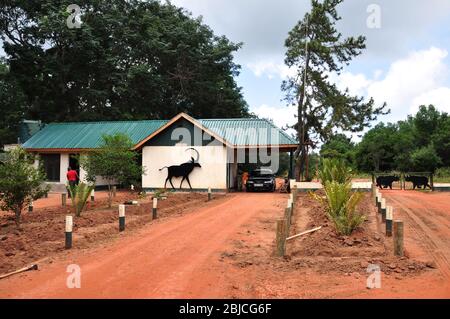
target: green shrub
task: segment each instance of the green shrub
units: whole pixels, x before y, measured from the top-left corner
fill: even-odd
[[[434,181],[441,182],[450,182],[450,167],[445,167],[437,169],[434,175]]]
[[[41,198],[48,193],[50,186],[45,184],[46,176],[42,168],[42,164],[37,168],[33,165],[34,161],[34,156],[28,153],[22,147],[17,147],[4,155],[0,164],[0,210],[15,212],[15,222],[17,227],[20,228],[21,216],[22,210],[34,200]]]
[[[442,165],[442,161],[438,155],[433,145],[428,145],[428,146],[420,148],[411,153],[411,159],[414,171],[421,172],[434,172],[439,165]]]
[[[93,185],[88,185],[84,183],[81,183],[77,185],[69,188],[73,209],[74,207],[75,214],[77,217],[81,216],[81,212],[83,211],[86,205],[88,199],[91,193],[95,186]]]
[[[330,159],[324,158],[322,161],[321,166],[318,173],[318,176],[321,181],[322,185],[324,185],[328,182],[334,181],[340,183],[345,184],[350,182],[352,178],[352,173],[351,169],[347,167],[344,160],[340,159]]]
[[[350,183],[343,184],[335,181],[332,181],[325,184],[324,188],[326,196],[324,198],[313,193],[313,197],[327,206],[327,214],[331,221],[333,222],[338,233],[342,235],[349,235],[359,226],[365,221],[365,216],[356,212],[357,205],[360,203],[364,196],[364,194],[359,192],[352,192]]]
[[[167,197],[168,195],[171,191],[169,191],[165,189],[156,189],[154,192],[153,198],[154,197],[160,199],[163,197]]]

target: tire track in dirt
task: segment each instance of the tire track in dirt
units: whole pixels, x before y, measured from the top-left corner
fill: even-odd
[[[439,271],[448,278],[450,278],[450,247],[435,234],[436,231],[431,228],[439,229],[439,225],[433,224],[436,227],[431,227],[424,221],[422,216],[415,212],[415,210],[425,211],[429,211],[424,203],[405,198],[404,196],[399,199],[387,193],[387,197],[396,204],[396,208],[402,211],[409,219],[412,225],[411,230],[413,230],[421,241],[425,246],[429,255],[430,255],[439,266]]]

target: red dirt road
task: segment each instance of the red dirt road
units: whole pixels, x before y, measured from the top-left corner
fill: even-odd
[[[275,233],[275,220],[284,215],[287,194],[232,194],[213,201],[204,206],[188,210],[181,215],[158,220],[137,230],[125,232],[118,238],[89,249],[75,249],[55,258],[52,263],[44,262],[40,270],[17,275],[0,281],[0,298],[450,298],[450,193],[438,193],[434,194],[406,191],[383,191],[389,205],[394,206],[394,218],[405,221],[405,249],[409,258],[435,264],[425,271],[411,275],[401,275],[394,272],[382,274],[382,289],[366,289],[366,264],[378,260],[377,256],[360,258],[360,249],[355,247],[355,259],[360,270],[328,271],[324,266],[333,267],[339,264],[347,265],[349,257],[311,256],[296,256],[295,245],[290,243],[288,258],[276,258],[272,256]],[[71,263],[81,266],[81,289],[67,289],[66,281],[69,275],[66,270]],[[379,229],[382,236],[382,225],[376,225],[376,214],[372,206],[366,210],[371,215],[369,227]],[[306,213],[302,205],[307,199],[302,197],[295,218],[300,221]],[[386,249],[391,250],[392,238],[386,240]]]
[[[396,190],[382,192],[386,198],[387,204],[394,207],[394,220],[403,220],[405,225],[405,246],[410,256],[420,260],[432,259],[447,282],[450,283],[450,193],[427,193],[415,191],[407,191]]]
[[[88,252],[74,251],[66,260],[58,261],[51,265],[45,265],[41,271],[20,275],[0,281],[0,297],[33,298],[163,298],[192,297],[209,298],[226,296],[222,275],[226,268],[217,269],[220,264],[219,258],[227,240],[244,224],[251,218],[262,211],[274,215],[282,211],[280,202],[285,202],[287,195],[259,194],[249,194],[244,196],[231,195],[224,201],[220,201],[183,216],[144,227],[138,232],[105,248],[96,249]],[[69,264],[78,264],[81,268],[81,289],[68,289],[66,285],[67,276],[66,269]]]

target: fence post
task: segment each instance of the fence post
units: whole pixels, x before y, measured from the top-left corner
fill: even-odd
[[[71,215],[67,215],[66,217],[65,232],[65,249],[71,249],[72,247],[72,240],[73,222],[73,218]]]
[[[152,218],[153,220],[156,219],[157,219],[157,208],[158,198],[156,197],[154,197],[153,200]]]
[[[292,204],[291,199],[288,199],[287,206],[285,210],[285,218],[287,222],[287,230],[286,232],[288,235],[291,224],[292,208]]]
[[[91,196],[91,202],[94,202],[95,200],[95,189],[92,189],[91,194],[90,198]]]
[[[391,206],[387,206],[386,215],[386,235],[387,237],[391,237],[392,236],[393,212],[393,207]]]
[[[381,201],[381,211],[382,221],[383,223],[386,222],[386,199],[383,198]]]
[[[381,205],[382,197],[381,193],[378,193],[377,198],[377,211],[380,215],[381,211]]]
[[[118,186],[112,186],[112,193],[113,197],[116,197],[117,187]]]
[[[208,201],[211,201],[212,198],[211,187],[208,187]]]
[[[119,231],[121,232],[125,230],[125,205],[119,205]]]
[[[61,195],[62,205],[64,207],[66,207],[67,198],[67,194],[66,193],[62,193]]]
[[[394,254],[397,256],[401,256],[401,258],[404,254],[403,243],[404,230],[404,226],[403,221],[400,221],[396,220],[398,221],[394,221],[394,248]]]
[[[287,231],[286,233],[287,227],[287,220],[285,219],[278,219],[277,222],[276,244],[276,255],[280,257],[286,256],[285,255],[286,245]]]

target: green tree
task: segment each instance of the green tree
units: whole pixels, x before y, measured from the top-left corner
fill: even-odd
[[[190,13],[167,2],[131,0],[127,1],[115,0],[81,0],[76,2],[81,8],[81,28],[67,28],[66,21],[70,13],[65,10],[74,1],[66,0],[57,1],[45,0],[41,1],[3,1],[0,7],[0,32],[12,74],[22,89],[29,105],[28,113],[29,119],[38,119],[45,122],[60,121],[135,119],[167,119],[183,111],[195,117],[214,118],[248,116],[248,108],[241,91],[233,78],[239,74],[240,68],[233,60],[233,55],[242,45],[230,42],[227,38],[218,36],[199,18],[193,18]]]
[[[99,149],[93,151],[85,156],[80,156],[80,164],[86,171],[88,180],[95,183],[96,177],[101,177],[107,181],[108,187],[108,206],[112,207],[112,186],[115,184],[121,184],[136,183],[141,177],[145,169],[138,164],[138,153],[131,150],[133,144],[128,136],[123,134],[117,134],[115,135],[107,135],[103,136],[103,141]]]
[[[450,117],[447,113],[443,113],[433,134],[431,137],[431,140],[438,155],[442,161],[442,165],[445,167],[450,167]]]
[[[18,84],[10,74],[8,66],[4,61],[0,59],[0,105],[2,110],[0,113],[0,149],[4,145],[10,143],[17,143],[18,131],[20,123],[23,118],[25,109],[25,98]]]
[[[295,126],[300,144],[296,152],[296,177],[299,181],[304,170],[306,155],[306,144],[313,144],[319,139],[325,141],[338,130],[353,132],[360,132],[381,114],[385,114],[385,103],[380,107],[375,107],[373,98],[365,102],[363,97],[351,96],[347,88],[343,93],[329,79],[329,73],[338,73],[365,49],[365,40],[364,36],[343,38],[336,28],[336,23],[340,18],[335,8],[344,0],[325,0],[321,2],[317,0],[311,0],[312,9],[290,32],[285,44],[287,48],[285,62],[287,66],[296,70],[296,74],[283,83],[282,88],[287,94],[286,98],[288,102],[298,107],[298,120]]]
[[[414,151],[411,156],[412,163],[414,171],[422,172],[426,172],[430,171],[433,172],[440,166],[442,162],[439,156],[438,156],[434,147],[431,143],[430,145],[420,148]]]
[[[337,134],[332,136],[329,140],[322,145],[320,152],[321,157],[326,158],[335,158],[340,159],[346,161],[347,165],[354,166],[354,152],[355,144],[350,140],[352,139],[347,137],[343,134]]]
[[[384,162],[389,161],[390,170],[398,170],[404,172],[410,171],[412,166],[411,158],[411,154],[417,147],[416,132],[414,124],[414,118],[410,116],[406,121],[400,121],[395,125],[396,131],[393,135],[390,136],[389,141],[392,145],[393,156],[392,159],[387,158]]]
[[[33,201],[45,196],[49,190],[49,186],[45,184],[46,176],[42,169],[33,167],[34,157],[21,148],[17,147],[7,153],[6,157],[0,166],[0,209],[7,211],[13,211],[15,214],[15,222],[18,228],[20,227],[21,215],[23,209],[29,205]]]
[[[419,146],[427,146],[431,141],[431,137],[436,129],[438,125],[440,120],[441,114],[433,105],[425,106],[423,105],[419,107],[419,110],[414,117],[413,121],[415,128],[415,132],[416,144]]]
[[[396,169],[395,162],[395,157],[397,154],[395,147],[397,131],[397,126],[394,124],[385,125],[384,123],[380,123],[366,133],[360,143],[357,145],[355,153],[355,160],[358,170],[363,172],[382,171],[390,171]]]

